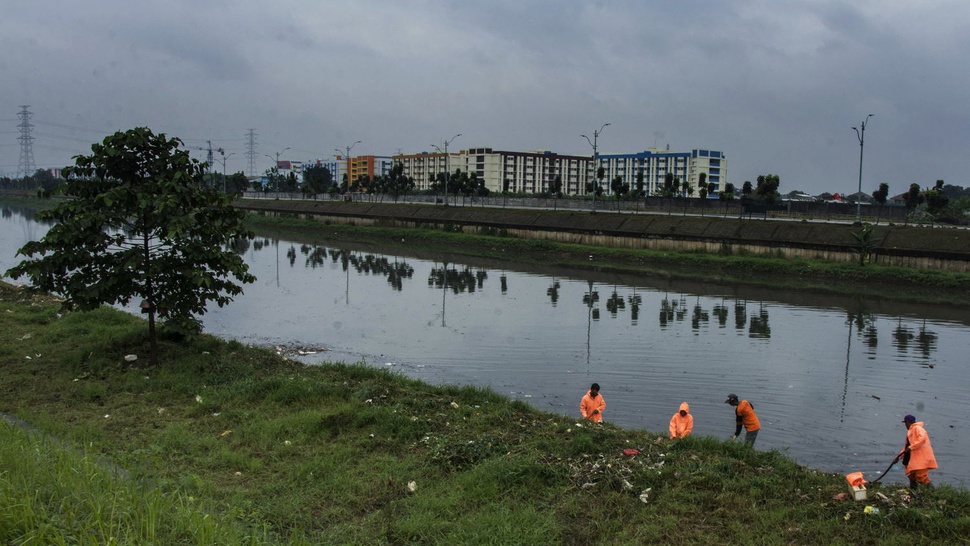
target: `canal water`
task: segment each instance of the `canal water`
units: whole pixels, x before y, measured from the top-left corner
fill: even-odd
[[[833,472],[863,471],[870,480],[883,471],[904,443],[903,415],[912,414],[926,423],[941,468],[930,475],[936,480],[965,488],[970,481],[970,443],[966,394],[970,388],[967,355],[970,344],[970,314],[966,308],[839,296],[752,286],[704,283],[573,269],[532,267],[496,260],[463,260],[398,251],[394,255],[345,244],[292,241],[260,236],[242,251],[258,280],[226,308],[213,307],[204,318],[206,332],[252,344],[273,346],[308,365],[328,361],[364,362],[433,383],[486,386],[539,408],[578,418],[579,399],[593,381],[599,383],[608,405],[603,417],[620,426],[662,432],[681,401],[688,401],[695,419],[694,434],[728,438],[734,431],[733,409],[723,402],[729,392],[752,402],[762,422],[756,448],[780,450],[804,465]],[[30,211],[7,205],[0,220],[0,271],[17,263],[16,250],[27,241],[41,237],[46,229],[32,220]],[[893,469],[883,482],[905,481],[902,469]]]

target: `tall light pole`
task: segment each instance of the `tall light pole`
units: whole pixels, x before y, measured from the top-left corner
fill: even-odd
[[[275,161],[272,167],[275,168],[278,175],[279,159],[282,153],[290,149],[290,146],[279,151],[275,155],[275,160],[274,157],[267,154],[263,154],[268,158]],[[280,191],[279,184],[279,177],[277,176],[275,181],[277,182],[277,186],[275,189],[276,193]]]
[[[456,134],[451,139],[443,141],[444,148],[443,152],[445,156],[446,168],[444,184],[444,206],[448,206],[448,180],[450,176],[450,157],[448,153],[448,147],[450,143],[462,135],[463,134]],[[433,144],[432,146],[440,151],[442,150],[438,146]]]
[[[596,178],[596,173],[598,170],[597,143],[599,134],[605,129],[605,127],[610,125],[610,123],[605,123],[598,131],[594,131],[594,136],[591,141],[585,134],[581,135],[593,147],[593,156],[594,178]],[[592,206],[594,210],[595,208],[596,189],[598,188],[598,181],[596,188],[594,186]]]
[[[856,132],[860,145],[859,175],[858,180],[857,207],[856,223],[861,223],[861,212],[862,180],[863,155],[864,149],[864,138],[867,122],[869,118],[874,116],[873,114],[869,114],[860,125],[862,130],[856,127],[851,128]]]
[[[234,153],[225,154],[225,152],[221,147],[219,150],[222,157],[221,161],[220,161],[223,167],[223,192],[226,193],[227,186],[226,183],[226,165],[227,161]]]
[[[350,152],[353,147],[362,142],[359,140],[349,145],[345,146],[345,153],[336,148],[333,150],[337,152],[338,156],[342,155],[346,163],[345,173],[347,176],[347,189],[349,193],[351,181],[350,178]]]

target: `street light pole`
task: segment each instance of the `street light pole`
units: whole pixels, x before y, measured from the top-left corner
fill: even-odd
[[[282,153],[290,149],[290,147],[287,147],[275,153],[275,161],[274,157],[267,154],[263,154],[267,157],[275,162],[273,166],[276,170],[277,174],[278,174],[279,159]],[[276,192],[279,192],[280,187],[276,187]],[[279,181],[278,175],[276,178],[277,182]]]
[[[345,146],[345,153],[336,148],[334,150],[338,155],[343,155],[346,166],[345,173],[347,176],[347,191],[350,192],[350,186],[352,182],[350,179],[350,152],[353,147],[362,142],[359,140],[349,145]]]
[[[866,126],[869,118],[874,116],[873,114],[869,114],[860,125],[861,129],[854,127],[851,128],[856,132],[860,147],[859,174],[858,180],[857,209],[856,223],[861,223],[861,212],[862,180],[863,157],[864,147],[864,138]]]
[[[593,157],[594,177],[595,179],[598,169],[597,143],[599,134],[605,129],[605,127],[610,125],[610,123],[605,123],[598,131],[594,131],[594,136],[592,142],[586,134],[581,135],[593,147]],[[598,182],[596,187],[594,187],[592,205],[591,211],[595,211],[595,206],[596,190],[598,187]]]
[[[220,148],[219,150],[222,157],[221,162],[223,169],[223,192],[226,193],[227,186],[226,181],[226,165],[228,158],[236,153],[231,153],[227,155],[224,150]]]
[[[443,141],[445,160],[446,164],[444,186],[444,206],[448,206],[448,180],[450,176],[450,157],[448,153],[448,145],[463,134],[456,134],[451,139]],[[435,149],[442,150],[436,145],[432,145]]]

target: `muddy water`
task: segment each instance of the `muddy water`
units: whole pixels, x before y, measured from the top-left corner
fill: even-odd
[[[249,343],[276,345],[309,364],[329,360],[364,361],[434,383],[482,385],[545,410],[577,417],[579,399],[591,382],[599,382],[608,405],[604,418],[625,427],[662,431],[682,400],[691,404],[696,434],[728,438],[734,429],[733,411],[723,400],[730,391],[752,402],[763,424],[756,448],[781,450],[805,465],[835,472],[863,471],[871,480],[887,466],[904,442],[903,415],[911,413],[926,422],[941,468],[932,474],[937,481],[965,487],[970,480],[970,454],[965,397],[970,387],[966,356],[970,345],[970,314],[966,308],[873,301],[766,288],[708,284],[574,270],[526,268],[495,261],[453,263],[442,256],[388,255],[349,246],[305,243],[258,238],[243,253],[258,281],[226,308],[213,308],[204,320],[208,332]],[[44,230],[7,207],[0,222],[0,269],[13,266],[15,249]],[[902,470],[894,470],[883,481],[903,481]]]

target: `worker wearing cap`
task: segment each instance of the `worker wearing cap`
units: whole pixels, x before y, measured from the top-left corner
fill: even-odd
[[[739,400],[738,395],[731,393],[725,402],[735,407],[736,419],[736,428],[731,440],[736,441],[743,427],[746,431],[744,440],[748,445],[753,447],[760,427],[760,422],[750,402],[746,400]]]
[[[580,404],[580,410],[581,414],[584,418],[597,423],[602,422],[602,413],[606,407],[605,399],[599,393],[600,387],[597,383],[593,383],[588,391],[582,398]]]
[[[910,481],[910,487],[915,490],[921,484],[929,484],[928,470],[939,468],[938,467],[928,434],[924,427],[924,422],[917,422],[913,415],[906,415],[902,421],[907,429],[906,444],[900,453],[902,457],[905,471]]]
[[[673,415],[669,423],[669,430],[671,439],[687,437],[692,432],[693,424],[693,417],[689,412],[689,406],[687,402],[682,402],[679,407],[679,411]]]

